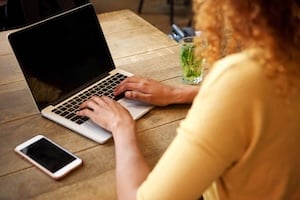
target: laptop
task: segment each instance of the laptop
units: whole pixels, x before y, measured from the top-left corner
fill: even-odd
[[[8,38],[23,73],[32,95],[42,116],[49,119],[101,144],[104,143],[112,137],[111,133],[98,126],[86,117],[77,116],[75,113],[82,102],[94,95],[106,95],[116,100],[126,108],[135,120],[147,113],[154,106],[141,102],[127,99],[123,96],[115,97],[111,93],[118,84],[127,77],[134,74],[116,68],[110,52],[100,24],[92,4],[89,3],[70,10],[25,27],[9,34]]]

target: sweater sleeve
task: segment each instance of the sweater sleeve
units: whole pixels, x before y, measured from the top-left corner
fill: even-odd
[[[255,103],[255,94],[246,91],[252,91],[255,86],[255,80],[251,71],[244,70],[240,70],[238,64],[234,64],[230,61],[238,59],[237,57],[232,57],[217,63],[213,70],[204,82],[189,111],[186,118],[180,124],[177,130],[178,134],[158,163],[138,190],[138,199],[154,199],[158,200],[175,199],[197,199],[213,181],[219,177],[239,159],[245,150],[249,139],[247,131],[251,129],[248,124],[250,104]]]

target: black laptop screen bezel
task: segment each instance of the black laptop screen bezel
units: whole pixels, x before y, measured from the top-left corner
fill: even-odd
[[[25,27],[12,33],[8,37],[9,41],[21,68],[30,89],[38,107],[41,110],[49,105],[54,105],[58,102],[69,97],[88,85],[93,83],[106,75],[115,68],[113,60],[103,32],[92,4],[89,3],[84,5],[62,13],[39,22]]]

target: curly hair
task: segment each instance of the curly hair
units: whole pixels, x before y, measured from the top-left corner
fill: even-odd
[[[260,59],[264,66],[269,77],[276,79],[282,90],[286,90],[288,86],[286,77],[288,73],[294,73],[300,62],[300,0],[207,0],[193,0],[194,21],[194,25],[197,30],[201,30],[205,35],[209,45],[204,54],[210,66],[215,61],[229,54],[234,53],[249,48],[259,48],[263,50],[264,55],[257,55],[254,59]],[[289,66],[285,65],[289,62]]]

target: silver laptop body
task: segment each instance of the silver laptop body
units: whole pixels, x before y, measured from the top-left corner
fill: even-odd
[[[89,3],[46,19],[42,21],[25,27],[9,34],[8,38],[14,52],[21,68],[32,95],[38,108],[43,116],[60,124],[78,133],[99,143],[104,143],[113,136],[110,133],[98,126],[89,119],[81,117],[75,115],[76,109],[80,103],[93,95],[99,95],[97,90],[101,90],[101,95],[105,87],[114,88],[119,82],[132,74],[122,70],[116,69],[104,35],[93,6]],[[124,106],[130,113],[134,119],[138,119],[149,111],[154,106],[121,97],[111,96]],[[111,81],[111,75],[115,79],[122,79],[103,84],[107,80]],[[76,108],[70,108],[74,104]]]

